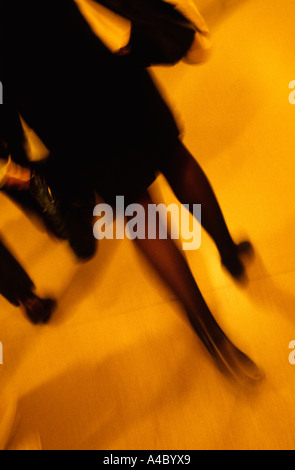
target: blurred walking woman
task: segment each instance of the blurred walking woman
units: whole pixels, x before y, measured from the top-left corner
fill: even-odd
[[[160,171],[164,175],[181,203],[202,205],[202,224],[215,243],[224,266],[235,278],[239,279],[245,274],[241,254],[250,252],[251,246],[247,243],[236,244],[232,239],[213,191],[203,171],[179,139],[179,130],[171,112],[157,90],[146,67],[150,64],[146,45],[154,40],[153,55],[157,54],[166,41],[156,39],[161,36],[161,28],[168,24],[161,20],[169,14],[180,24],[184,22],[174,8],[161,0],[102,0],[95,3],[102,4],[131,23],[131,36],[125,47],[112,52],[94,32],[73,0],[14,0],[3,0],[1,7],[1,34],[5,34],[5,40],[1,41],[3,64],[4,105],[6,100],[14,106],[42,140],[51,153],[55,181],[51,183],[64,200],[70,195],[80,195],[92,188],[107,202],[113,205],[116,195],[124,195],[126,203],[138,202],[145,207],[152,202],[147,189]],[[259,380],[262,376],[257,366],[230,341],[215,321],[183,257],[171,240],[146,240],[137,240],[138,245],[182,302],[192,326],[220,367],[239,379]],[[199,28],[194,29],[199,38],[206,38],[206,31]]]

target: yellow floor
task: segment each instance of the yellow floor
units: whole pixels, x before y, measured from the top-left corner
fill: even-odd
[[[295,199],[294,178],[295,171],[294,132],[295,108],[289,101],[289,84],[295,77],[294,21],[295,17],[295,0],[264,0],[232,1],[204,0],[197,2],[212,29],[214,46],[211,61],[199,68],[182,64],[155,72],[174,110],[184,124],[184,140],[206,171],[216,191],[232,232],[237,239],[245,235],[250,237],[257,250],[256,259],[249,269],[250,285],[240,289],[221,269],[216,249],[204,233],[200,251],[187,253],[188,260],[199,285],[217,319],[232,339],[265,370],[266,381],[251,393],[232,384],[218,372],[203,346],[187,324],[180,304],[160,281],[130,241],[103,241],[96,259],[86,265],[78,265],[65,244],[53,241],[1,195],[1,231],[37,284],[40,295],[50,293],[58,299],[59,307],[49,325],[35,327],[17,310],[0,297],[0,340],[3,346],[3,363],[0,367],[0,443],[2,449],[150,449],[154,450],[201,449],[294,449],[295,394],[295,367],[289,363],[289,343],[295,339],[295,254],[294,231]],[[164,180],[160,178],[156,185],[167,201],[173,200]]]

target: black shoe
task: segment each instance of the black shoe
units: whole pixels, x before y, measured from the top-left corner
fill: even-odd
[[[229,273],[235,280],[240,281],[246,280],[246,273],[245,266],[243,262],[243,257],[251,259],[254,255],[254,250],[252,245],[249,241],[245,241],[235,245],[232,252],[221,258],[222,264]]]
[[[97,241],[94,236],[93,231],[93,212],[96,201],[94,192],[90,191],[81,191],[81,192],[72,197],[68,203],[67,210],[63,211],[66,213],[66,221],[68,233],[68,240],[71,248],[79,260],[86,262],[93,258],[96,252],[97,246]]]
[[[43,323],[47,323],[51,317],[53,312],[57,305],[55,300],[48,298],[42,299],[35,295],[36,294],[31,293],[30,295],[24,298],[19,299],[20,304],[22,305],[29,320],[34,324]]]
[[[219,328],[215,332],[214,337],[219,339],[217,340],[213,339],[213,337],[202,323],[196,319],[194,319],[193,324],[194,329],[208,351],[215,361],[216,365],[222,373],[232,378],[241,384],[258,384],[265,378],[263,371],[245,354],[236,347]]]
[[[69,243],[72,250],[80,262],[85,262],[89,261],[95,256],[97,249],[97,242],[93,234],[93,230],[92,226],[90,227],[82,227],[78,225],[75,226],[71,225],[72,232],[69,238]]]

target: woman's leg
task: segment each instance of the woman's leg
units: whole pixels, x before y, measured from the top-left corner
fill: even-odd
[[[220,365],[233,375],[240,378],[248,378],[257,380],[261,377],[261,373],[254,363],[231,343],[219,326],[210,311],[199,289],[187,264],[181,253],[171,239],[148,239],[147,235],[148,223],[148,204],[154,204],[147,192],[138,203],[144,207],[146,216],[146,239],[135,239],[137,245],[164,280],[181,301],[187,313],[188,318],[193,328],[205,345],[209,351],[215,358]]]
[[[167,158],[161,170],[179,201],[184,204],[188,204],[192,214],[193,204],[201,204],[202,208],[202,225],[214,241],[219,252],[223,263],[232,275],[237,278],[243,276],[244,272],[244,268],[239,258],[240,254],[251,251],[251,246],[248,242],[244,242],[239,245],[235,244],[231,236],[215,194],[204,172],[194,158],[182,143],[179,140],[179,144],[169,159]]]

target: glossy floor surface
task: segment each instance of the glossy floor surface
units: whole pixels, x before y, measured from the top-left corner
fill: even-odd
[[[242,288],[236,285],[221,268],[216,249],[206,234],[202,233],[201,249],[185,253],[199,286],[216,318],[234,342],[264,369],[266,379],[260,386],[250,390],[233,384],[219,372],[200,341],[187,323],[180,303],[156,275],[130,240],[103,240],[96,258],[85,266],[76,263],[66,244],[52,240],[1,195],[1,232],[35,282],[41,295],[53,294],[60,305],[47,326],[34,326],[27,321],[21,311],[0,298],[0,339],[3,349],[3,363],[0,367],[0,449],[150,449],[154,450],[201,449],[295,449],[295,366],[289,363],[289,343],[295,339],[295,191],[294,187],[295,159],[294,129],[295,107],[289,100],[289,83],[295,79],[295,60],[294,37],[295,4],[293,0],[248,0],[241,1],[199,0],[198,4],[212,30],[213,50],[211,60],[205,65],[193,67],[183,64],[153,71],[184,128],[184,140],[206,172],[216,192],[235,240],[248,236],[256,248],[256,257],[249,269],[249,285]],[[152,189],[168,203],[175,200],[161,176]]]

